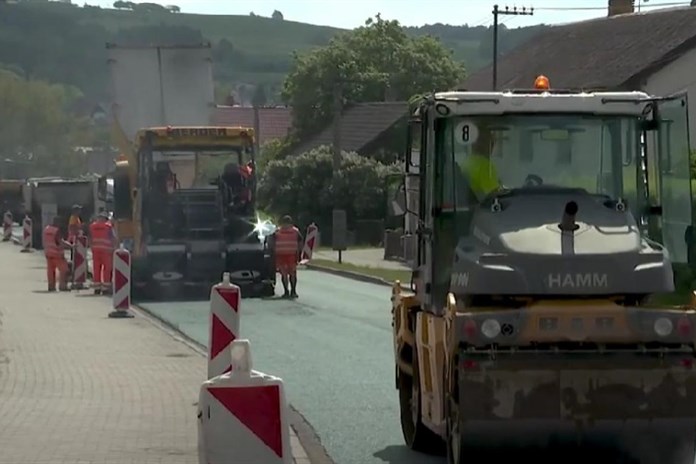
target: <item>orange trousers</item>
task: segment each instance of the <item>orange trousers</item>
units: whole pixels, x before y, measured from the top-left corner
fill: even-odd
[[[59,273],[60,289],[67,289],[67,283],[68,263],[64,257],[46,257],[47,263],[47,276],[49,289],[55,289],[56,285],[56,270]]]
[[[92,249],[93,271],[93,283],[98,284],[102,283],[105,285],[111,284],[112,278],[113,256],[111,252],[100,250],[96,250]]]
[[[297,259],[297,255],[293,254],[289,255],[285,254],[276,254],[276,263],[278,272],[283,276],[288,276],[296,274],[298,260]]]

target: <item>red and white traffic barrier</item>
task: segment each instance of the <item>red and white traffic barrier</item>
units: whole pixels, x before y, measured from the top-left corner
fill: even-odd
[[[32,248],[33,244],[33,239],[32,234],[33,230],[32,228],[33,226],[31,218],[28,216],[24,217],[22,225],[23,229],[22,246],[21,252],[30,252]]]
[[[72,282],[71,289],[84,289],[87,276],[87,237],[81,234],[76,237],[74,245]]]
[[[131,256],[129,252],[122,243],[114,252],[113,257],[113,271],[112,275],[113,295],[112,299],[114,311],[109,314],[109,317],[113,317],[117,318],[124,317],[133,317],[128,311],[130,307],[131,293]]]
[[[300,264],[305,264],[309,262],[312,258],[313,252],[316,247],[318,234],[318,228],[315,223],[311,223],[308,227],[302,251],[300,260]]]
[[[233,462],[237,464],[289,464],[293,462],[289,438],[289,425],[287,421],[287,406],[282,379],[252,370],[249,340],[237,340],[232,343],[230,351],[232,366],[231,372],[212,378],[202,384],[199,399],[198,447],[200,464],[225,464]]]
[[[12,233],[13,217],[11,212],[8,211],[3,214],[3,241],[10,241],[12,237]]]
[[[224,272],[222,282],[211,287],[210,301],[208,356],[208,379],[212,378],[230,371],[231,367],[230,352],[231,344],[238,338],[240,331],[240,322],[239,313],[241,297],[241,288],[230,282],[230,272]]]

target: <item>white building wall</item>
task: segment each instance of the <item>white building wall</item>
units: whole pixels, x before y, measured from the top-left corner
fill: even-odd
[[[689,121],[690,143],[692,150],[696,149],[696,49],[692,49],[681,57],[666,66],[648,78],[643,90],[650,94],[660,96],[667,96],[674,93],[686,90],[688,92],[689,108]]]

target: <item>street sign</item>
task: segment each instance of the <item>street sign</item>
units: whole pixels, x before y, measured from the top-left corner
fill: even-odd
[[[332,246],[334,251],[345,251],[347,248],[347,216],[345,210],[335,209],[332,212],[333,219],[332,220]]]

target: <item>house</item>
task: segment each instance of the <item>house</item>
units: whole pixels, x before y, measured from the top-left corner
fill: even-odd
[[[106,122],[108,117],[108,113],[105,109],[105,105],[99,102],[85,98],[80,98],[71,105],[70,109],[72,113],[79,117],[85,117],[89,119],[92,124],[102,124]]]
[[[406,117],[408,112],[408,102],[390,102],[379,102],[359,103],[346,107],[343,111],[340,127],[340,143],[342,151],[353,151],[362,154],[370,154],[371,150],[380,148],[382,139],[401,119]],[[334,137],[333,123],[329,125],[315,136],[305,141],[292,150],[291,156],[306,152],[323,145],[333,145]]]
[[[498,89],[531,87],[536,76],[542,74],[548,77],[552,87],[559,88],[627,91],[641,90],[647,93],[664,96],[684,91],[691,97],[689,116],[692,149],[696,146],[696,1],[691,1],[691,6],[635,12],[632,0],[609,0],[607,17],[550,27],[498,59]],[[462,86],[467,90],[492,90],[492,65],[469,76]]]
[[[213,111],[212,118],[212,124],[217,125],[226,125],[251,127],[256,129],[257,139],[260,146],[271,140],[283,138],[288,135],[292,122],[291,109],[287,107],[258,107],[259,128],[256,128],[254,122],[254,108],[242,106],[229,106],[217,105]]]

